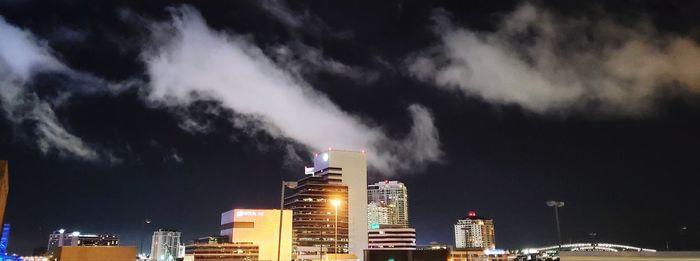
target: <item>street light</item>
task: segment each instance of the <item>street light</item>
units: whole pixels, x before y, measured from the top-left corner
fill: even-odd
[[[145,226],[151,223],[151,220],[147,218],[141,224],[140,239],[140,243],[139,250],[140,254],[144,254],[143,247],[144,230]]]
[[[564,207],[565,203],[560,201],[547,201],[546,204],[547,206],[552,207],[554,208],[556,223],[557,228],[558,246],[558,250],[561,250],[561,236],[559,218],[558,212],[558,208]]]
[[[282,181],[281,195],[280,206],[279,222],[278,241],[277,257],[277,261],[280,261],[281,245],[282,230],[283,222],[284,199],[285,197],[285,189],[288,188],[293,189],[297,187],[297,182],[289,181]]]
[[[337,259],[338,249],[338,207],[340,206],[341,202],[341,201],[337,199],[333,199],[329,202],[334,206],[335,210],[335,251],[334,259]]]

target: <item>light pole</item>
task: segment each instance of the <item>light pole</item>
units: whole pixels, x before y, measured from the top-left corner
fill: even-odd
[[[334,206],[335,210],[335,241],[334,239],[335,245],[335,251],[334,260],[337,260],[338,248],[338,207],[340,206],[341,202],[341,201],[337,199],[333,199],[329,202]]]
[[[277,261],[280,261],[281,245],[282,230],[283,224],[283,213],[284,207],[285,189],[288,187],[292,189],[296,188],[297,184],[297,182],[286,181],[282,181],[281,193],[279,221],[278,238]]]
[[[558,250],[561,250],[561,236],[560,225],[559,221],[558,208],[564,207],[565,203],[560,201],[547,201],[546,204],[547,206],[555,208],[554,209],[555,216],[556,222],[557,231],[558,243]]]
[[[147,218],[141,223],[140,240],[139,256],[143,256],[143,240],[144,234],[143,236],[145,226],[151,223],[151,220]]]

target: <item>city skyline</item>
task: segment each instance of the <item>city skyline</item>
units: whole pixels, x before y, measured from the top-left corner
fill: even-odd
[[[17,0],[0,2],[0,134],[0,158],[9,164],[9,189],[3,223],[12,224],[8,251],[26,255],[47,244],[47,237],[59,229],[119,235],[119,244],[143,248],[158,228],[173,228],[182,233],[182,242],[220,233],[219,216],[232,209],[280,209],[280,182],[301,180],[310,166],[322,163],[327,151],[357,151],[367,159],[357,172],[366,174],[345,187],[350,206],[340,204],[342,218],[371,227],[358,206],[357,193],[367,195],[367,185],[396,180],[410,190],[405,216],[419,244],[454,244],[454,223],[472,210],[495,220],[498,249],[532,248],[579,242],[602,242],[661,250],[700,250],[700,198],[696,197],[693,177],[700,172],[700,98],[700,19],[694,12],[700,3],[687,1],[434,1],[291,1],[281,0],[215,2],[151,1],[53,1]],[[551,209],[547,201],[566,202],[566,207]],[[559,241],[553,210],[557,213],[561,234]],[[349,242],[363,233],[348,231]],[[327,165],[331,178],[337,170]]]

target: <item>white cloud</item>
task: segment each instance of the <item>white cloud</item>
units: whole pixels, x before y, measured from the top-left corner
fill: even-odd
[[[414,121],[414,128],[404,141],[391,140],[379,127],[366,123],[361,119],[340,109],[323,94],[315,90],[295,74],[275,63],[256,46],[244,37],[217,32],[209,28],[197,11],[189,7],[183,7],[174,11],[172,23],[154,25],[153,44],[142,53],[150,80],[150,93],[147,99],[155,103],[170,106],[187,105],[199,99],[213,99],[244,117],[233,120],[238,128],[250,128],[254,131],[263,131],[276,138],[291,139],[316,151],[330,147],[360,150],[367,149],[370,165],[386,173],[392,173],[412,167],[418,167],[427,162],[437,161],[441,155],[438,136],[430,114],[426,109],[418,105],[410,106]]]
[[[681,36],[656,32],[648,24],[641,22],[634,28],[622,26],[605,17],[597,17],[589,19],[564,17],[529,4],[523,4],[512,13],[504,17],[501,26],[494,32],[478,32],[454,26],[443,12],[435,12],[436,32],[442,40],[439,45],[414,55],[409,60],[409,71],[416,77],[433,83],[443,89],[458,91],[468,96],[475,96],[496,104],[517,104],[528,110],[539,113],[565,112],[589,110],[605,113],[623,115],[639,115],[649,111],[660,94],[672,92],[674,86],[696,94],[700,88],[700,47],[692,39]]]
[[[50,104],[42,100],[26,86],[31,80],[34,74],[40,72],[60,72],[70,74],[74,74],[51,54],[51,50],[29,32],[9,24],[0,16],[0,68],[0,104],[8,119],[17,124],[28,123],[33,124],[38,148],[45,153],[54,151],[61,155],[78,157],[84,159],[92,160],[98,157],[97,153],[79,138],[67,131],[57,118]]]

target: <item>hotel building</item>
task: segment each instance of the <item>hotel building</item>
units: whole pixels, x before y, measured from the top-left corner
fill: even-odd
[[[402,182],[396,181],[390,181],[386,181],[378,182],[368,186],[368,199],[369,203],[374,203],[381,206],[384,206],[390,209],[390,214],[388,222],[378,224],[397,225],[407,228],[409,227],[408,216],[408,199],[407,188]]]
[[[455,247],[459,249],[461,248],[476,249],[495,249],[495,235],[493,219],[477,216],[476,212],[470,210],[464,219],[460,219],[454,226],[455,236]]]
[[[155,231],[152,237],[152,242],[150,259],[151,261],[172,260],[183,257],[184,255],[184,246],[181,245],[180,241],[181,237],[181,233],[178,231],[167,229],[160,229]]]
[[[278,248],[280,213],[280,209],[234,209],[221,214],[221,230],[220,235],[229,237],[232,243],[255,245],[258,249],[258,255],[257,260],[266,261],[277,260]],[[280,245],[280,260],[284,261],[288,261],[292,260],[292,210],[284,210],[283,215],[281,244]]]
[[[314,255],[316,260],[324,253],[352,254],[361,259],[368,244],[367,181],[367,169],[366,156],[364,152],[333,150],[328,150],[315,156],[313,171],[308,171],[306,176],[297,183],[297,187],[285,194],[285,207],[293,210],[293,219],[292,223],[295,252],[299,261]],[[337,219],[337,242],[336,239],[336,221],[335,208],[329,201],[339,200]]]

